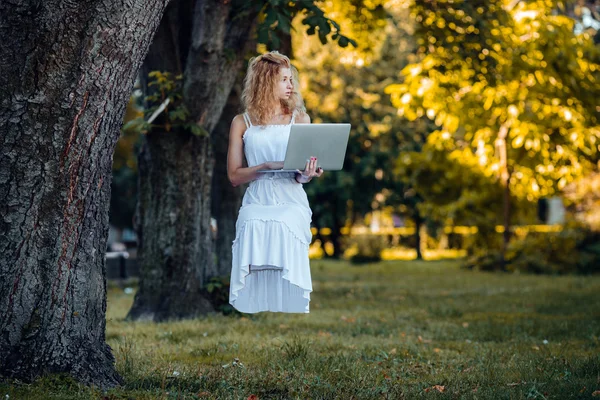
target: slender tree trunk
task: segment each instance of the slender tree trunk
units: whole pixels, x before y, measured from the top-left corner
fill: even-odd
[[[134,81],[167,1],[147,0],[70,2],[48,0],[43,2],[0,2],[0,97],[0,263],[0,376],[30,381],[46,373],[66,372],[81,382],[107,388],[123,382],[114,368],[114,358],[105,339],[106,288],[104,255],[107,241],[112,156]]]
[[[421,229],[423,225],[423,220],[418,212],[414,215],[415,229],[415,240],[416,258],[417,260],[421,260],[423,259],[422,250],[422,246]]]
[[[340,259],[343,254],[341,240],[341,232],[340,232],[342,225],[338,219],[339,218],[333,218],[333,225],[331,229],[330,239],[333,245],[333,253],[330,258],[336,259]],[[337,216],[337,213],[333,214]]]
[[[503,243],[501,255],[501,269],[506,271],[506,254],[510,238],[510,189],[509,185],[510,175],[508,167],[507,147],[506,138],[508,134],[508,126],[503,124],[500,128],[498,137],[496,144],[497,149],[500,159],[500,179],[503,186],[503,223],[504,227],[503,236]]]
[[[325,248],[326,236],[321,233],[321,228],[322,228],[319,223],[320,219],[317,214],[313,213],[313,225],[317,232],[314,236],[314,240],[316,241],[317,240],[321,243],[321,247],[324,253],[324,257],[327,257],[327,254],[325,252]]]
[[[184,75],[183,100],[193,119],[207,134],[199,137],[184,131],[174,133],[157,131],[148,134],[140,156],[139,201],[136,217],[136,224],[139,241],[140,271],[141,275],[140,286],[127,318],[160,321],[170,319],[193,318],[211,311],[203,289],[208,279],[219,274],[214,258],[214,245],[210,228],[212,180],[214,155],[209,133],[215,128],[248,49],[249,37],[255,24],[257,13],[251,10],[244,18],[237,18],[240,5],[235,1],[207,0],[174,0],[167,10],[144,65],[143,75],[153,70],[161,70]],[[166,230],[161,224],[171,221]],[[147,86],[146,75],[141,80]]]

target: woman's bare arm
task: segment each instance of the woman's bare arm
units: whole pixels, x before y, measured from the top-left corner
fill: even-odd
[[[283,161],[279,162],[267,162],[251,167],[243,167],[244,156],[243,145],[243,135],[246,129],[246,126],[242,115],[237,115],[233,120],[230,128],[227,161],[227,170],[228,178],[234,187],[238,186],[256,179],[260,174],[257,170],[270,169],[279,169],[283,167]]]

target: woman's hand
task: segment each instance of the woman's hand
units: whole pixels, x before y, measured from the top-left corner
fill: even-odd
[[[271,161],[273,162],[268,162],[264,163],[264,169],[274,170],[283,169],[284,162],[282,161]]]
[[[317,168],[317,157],[312,157],[308,160],[304,171],[297,170],[296,181],[299,183],[305,183],[309,182],[314,177],[320,177],[323,173],[323,168]]]

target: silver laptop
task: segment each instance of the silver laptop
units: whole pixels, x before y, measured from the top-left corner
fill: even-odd
[[[324,171],[329,170],[341,170],[343,165],[348,142],[350,129],[351,125],[347,123],[325,123],[321,124],[292,124],[289,139],[287,146],[283,169],[273,170],[260,170],[257,172],[294,172],[298,170],[304,171],[307,162],[311,156],[317,157],[317,168],[321,167]]]

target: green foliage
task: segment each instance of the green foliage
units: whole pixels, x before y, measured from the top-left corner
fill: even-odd
[[[293,47],[296,58],[295,63],[301,71],[300,77],[306,105],[313,122],[350,122],[352,128],[343,170],[325,174],[305,187],[311,199],[311,206],[316,225],[337,228],[350,225],[367,213],[385,208],[397,209],[406,202],[405,212],[409,213],[414,206],[412,199],[406,200],[403,195],[406,190],[403,183],[393,174],[393,164],[401,152],[418,149],[423,143],[428,132],[428,126],[420,122],[410,123],[398,116],[388,97],[384,92],[392,77],[407,64],[414,47],[410,34],[410,19],[406,9],[396,7],[395,2],[387,0],[369,1],[363,0],[329,2],[324,7],[325,11],[337,21],[342,29],[357,40],[357,47],[343,49],[330,44],[324,46],[317,40],[294,36]]]
[[[359,264],[376,262],[381,261],[381,254],[384,249],[388,247],[385,236],[381,235],[375,235],[365,234],[363,235],[357,235],[346,238],[346,247],[351,248],[356,247],[356,253],[350,257],[350,261],[354,264]]]
[[[508,128],[508,162],[511,192],[517,196],[531,200],[551,195],[590,170],[599,158],[600,138],[598,99],[600,95],[600,51],[588,33],[573,34],[573,20],[560,13],[562,2],[546,1],[512,2],[513,8],[499,0],[452,1],[441,0],[434,2],[412,2],[411,14],[418,24],[416,34],[419,39],[419,60],[401,71],[405,82],[388,86],[388,92],[399,112],[412,120],[426,115],[440,126],[441,135],[430,141],[451,141],[460,147],[466,142],[481,161],[481,169],[490,177],[499,170],[500,160],[496,149],[501,129]]]
[[[600,231],[600,172],[596,172],[574,182],[565,188],[564,193],[568,208],[579,220],[583,221],[596,231]]]
[[[231,313],[238,314],[240,313],[232,307],[229,303],[230,279],[230,275],[211,277],[205,285],[203,289],[206,293],[207,296],[216,310],[226,315],[233,314]]]
[[[600,273],[600,233],[591,231],[586,226],[578,224],[569,224],[559,233],[531,234],[521,240],[516,240],[511,243],[507,254],[509,262],[508,269],[512,271],[555,274],[576,273],[585,274]]]
[[[122,130],[127,131],[134,131],[140,133],[145,134],[152,129],[159,129],[165,132],[169,132],[181,129],[186,130],[197,136],[204,136],[208,135],[207,131],[190,118],[190,114],[183,100],[182,88],[183,82],[183,75],[174,75],[167,71],[151,71],[148,75],[149,82],[147,86],[150,92],[144,99],[145,106],[144,115],[130,120],[124,124]],[[158,113],[153,121],[149,121],[155,113]],[[157,121],[159,123],[151,123]]]
[[[481,167],[480,160],[468,145],[459,146],[452,138],[444,139],[440,132],[436,131],[429,136],[429,140],[420,151],[405,152],[398,158],[395,168],[395,173],[410,189],[404,197],[414,196],[420,199],[416,206],[420,214],[425,216],[437,224],[451,226],[461,225],[478,227],[478,233],[465,239],[464,247],[471,255],[478,249],[499,249],[502,243],[495,229],[497,225],[502,225],[502,210],[503,189],[497,180],[486,174],[486,170]],[[524,199],[510,197],[511,223],[535,223],[536,205]]]
[[[561,232],[528,233],[525,237],[511,241],[506,253],[507,271],[541,274],[585,274],[600,273],[600,233],[592,231],[584,224],[572,222],[565,226]],[[501,270],[501,258],[498,250],[484,253],[478,253],[469,259],[466,264],[467,268],[482,270]]]
[[[420,152],[406,152],[399,157],[396,166],[396,172],[400,179],[405,181],[423,201],[418,206],[421,213],[434,220],[452,225],[488,225],[493,227],[501,221],[496,212],[501,203],[502,196],[501,187],[482,173],[476,157],[468,147],[458,148],[450,141],[441,140],[440,133],[435,131]]]
[[[262,2],[247,2],[247,7],[257,7],[260,11],[261,15],[260,22],[257,28],[257,35],[258,43],[265,44],[269,48],[278,48],[280,44],[280,34],[289,35],[291,31],[296,29],[292,26],[292,20],[298,15],[302,15],[302,23],[306,28],[307,35],[317,35],[320,42],[324,45],[330,41],[337,42],[338,46],[342,47],[346,47],[350,44],[357,48],[357,42],[341,33],[340,25],[332,19],[328,18],[315,0],[293,0],[289,1],[275,0],[266,0]]]

